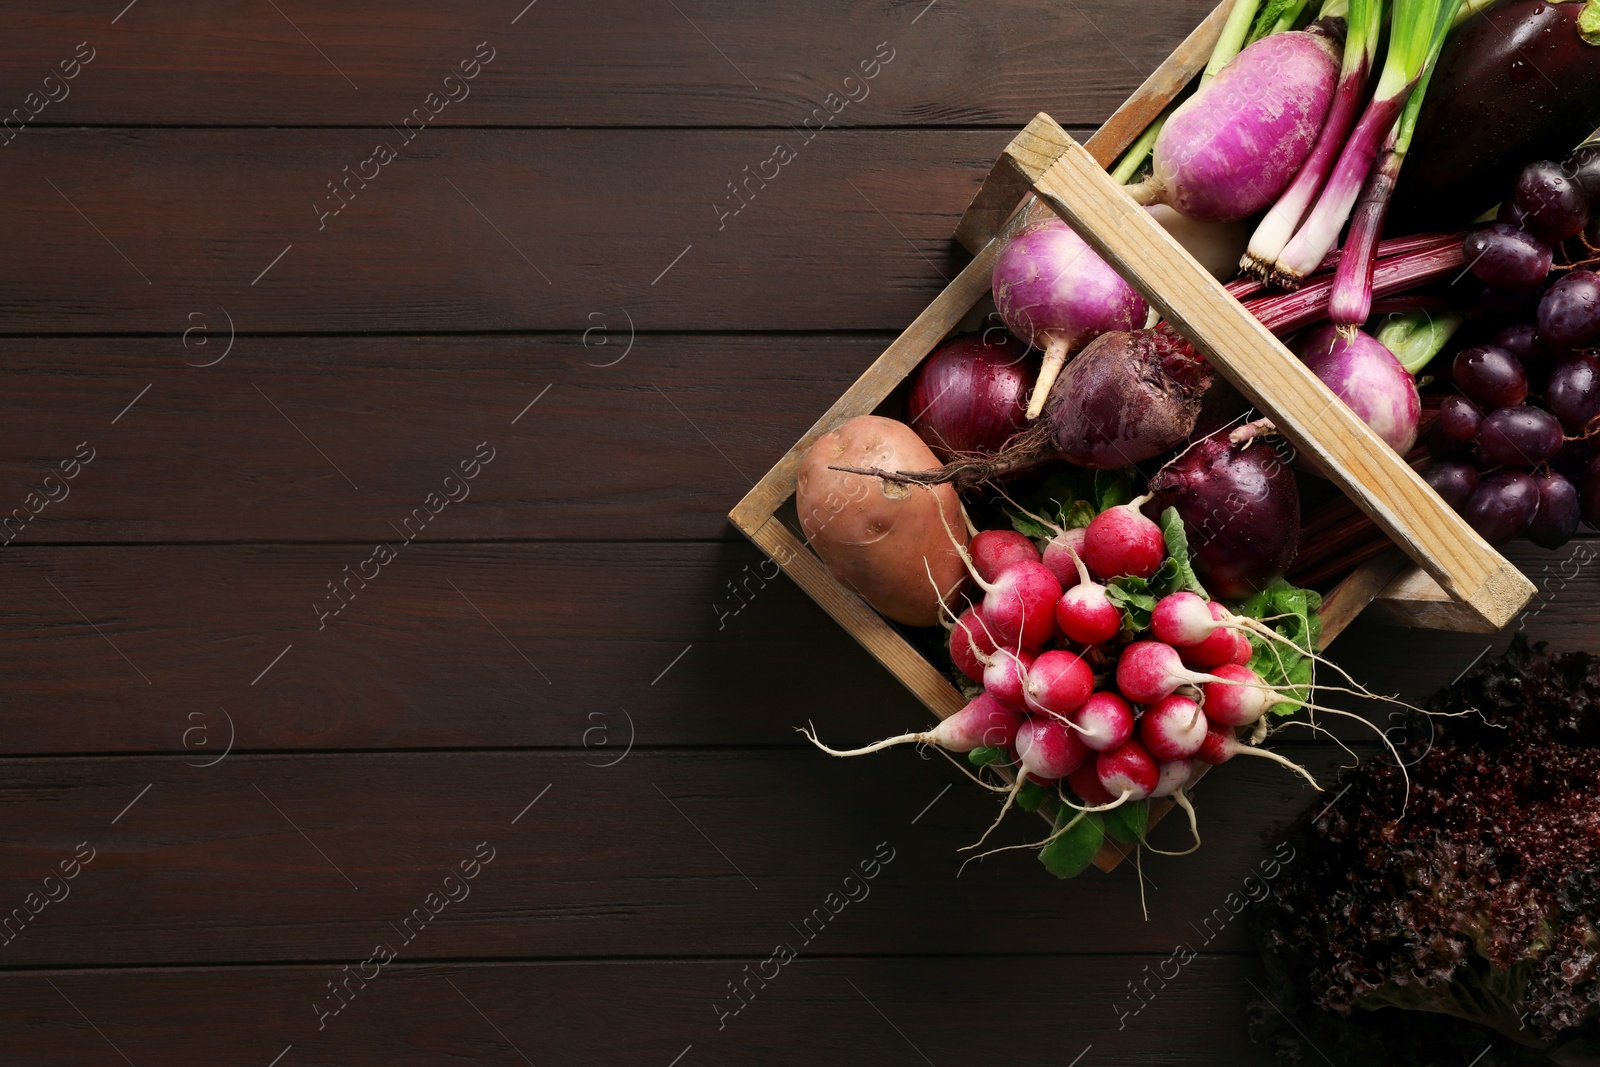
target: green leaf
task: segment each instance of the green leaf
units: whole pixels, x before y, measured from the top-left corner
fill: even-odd
[[[1016,532],[1035,540],[1049,540],[1056,533],[1050,528],[1030,517],[1007,507],[1005,511],[1012,527]]]
[[[1578,20],[1577,27],[1580,36],[1588,45],[1600,46],[1600,0],[1588,0]]]
[[[1123,468],[1115,470],[1098,470],[1093,473],[1093,497],[1098,511],[1104,511],[1111,507],[1126,504],[1135,498],[1134,483],[1134,473],[1132,468]]]
[[[1322,598],[1315,591],[1295,588],[1281,578],[1238,606],[1237,613],[1259,619],[1272,618],[1271,627],[1295,647],[1255,635],[1249,636],[1254,652],[1249,665],[1267,684],[1309,700],[1314,661],[1309,653],[1315,649],[1321,633],[1320,607]],[[1297,702],[1285,702],[1272,706],[1273,714],[1291,715],[1302,706]]]
[[[1065,511],[1063,520],[1061,524],[1066,530],[1085,528],[1092,522],[1096,514],[1093,506],[1088,500],[1076,500]]]
[[[1147,799],[1141,801],[1125,803],[1104,813],[1106,833],[1115,840],[1127,844],[1142,843],[1147,832],[1149,808]]]
[[[1149,581],[1136,576],[1128,575],[1109,580],[1106,584],[1108,598],[1125,613],[1124,631],[1131,633],[1146,629],[1150,623],[1150,618],[1159,598],[1151,593]]]
[[[1163,570],[1171,563],[1174,572],[1165,593],[1186,590],[1208,599],[1209,595],[1193,570],[1185,527],[1175,507],[1167,507],[1160,516],[1157,524],[1161,527],[1169,559],[1163,565]]]
[[[1099,813],[1082,813],[1063,807],[1057,818],[1056,829],[1072,824],[1065,832],[1040,850],[1040,860],[1047,869],[1058,878],[1065,879],[1074,877],[1089,867],[1103,843],[1105,835],[1103,821]]]
[[[980,747],[969,751],[967,755],[969,762],[978,767],[982,767],[1006,756],[1006,750],[994,747]]]
[[[1015,802],[1018,807],[1025,811],[1031,812],[1037,810],[1041,802],[1053,793],[1053,789],[1030,780],[1025,782],[1018,791]]]

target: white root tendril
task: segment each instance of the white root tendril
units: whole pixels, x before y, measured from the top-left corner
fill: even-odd
[[[1379,729],[1376,725],[1359,715],[1343,710],[1306,704],[1307,707],[1313,707],[1325,713],[1353,719],[1372,729],[1389,749],[1402,773],[1405,785],[1400,814],[1396,818],[1403,818],[1409,801],[1410,784],[1408,771],[1396,747],[1387,735],[1386,731]],[[1248,751],[1269,755],[1265,750],[1249,749]]]
[[[937,746],[930,746],[934,751],[938,752],[950,761],[961,772],[981,787],[989,791],[997,793],[1004,793],[1008,791],[1006,787],[987,782],[949,751]]]
[[[1011,788],[1007,791],[1004,803],[999,813],[977,842],[971,845],[963,846],[959,851],[967,851],[978,848],[985,842],[988,836],[997,828],[1012,805],[1027,777],[1026,773],[1020,767]]]
[[[820,741],[812,726],[808,722],[808,728],[795,728],[824,753],[837,757],[853,757],[869,754],[891,747],[908,743],[931,744],[935,747],[932,731],[925,731],[901,734],[856,749],[842,750],[835,749]]]
[[[1142,873],[1142,848],[1135,845],[1136,874],[1140,890],[1140,901],[1144,920],[1148,922],[1149,918],[1145,890],[1145,879]]]
[[[1047,846],[1072,829],[1085,817],[1081,814],[1076,816],[1061,827],[1052,831],[1046,838],[1039,841],[1005,846],[983,852],[965,859],[958,869],[958,878],[967,864],[1000,853],[1014,850],[1031,849],[1041,849]]]
[[[1241,746],[1234,751],[1234,755],[1250,755],[1270,759],[1292,770],[1301,775],[1319,792],[1325,791],[1308,770],[1276,752],[1270,750],[1249,746]]]
[[[1124,790],[1120,796],[1115,800],[1106,804],[1095,806],[1081,806],[1066,799],[1064,795],[1060,797],[1061,802],[1070,808],[1085,813],[1108,811],[1119,807],[1129,802],[1131,795],[1130,791]]]
[[[1202,843],[1198,830],[1196,813],[1183,788],[1181,786],[1173,795],[1173,800],[1187,815],[1191,832],[1195,843],[1184,851],[1166,851],[1145,843],[1145,847],[1160,855],[1179,857],[1191,854],[1198,850]]]

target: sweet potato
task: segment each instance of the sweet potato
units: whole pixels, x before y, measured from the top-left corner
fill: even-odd
[[[938,624],[940,601],[948,603],[965,582],[968,575],[945,527],[965,546],[968,537],[955,491],[947,484],[934,487],[901,484],[830,469],[834,466],[876,467],[892,471],[918,471],[938,465],[935,456],[911,428],[893,419],[860,415],[818,439],[803,460],[798,473],[796,503],[804,533],[833,576],[890,619],[913,627]],[[930,568],[938,593],[928,578]]]

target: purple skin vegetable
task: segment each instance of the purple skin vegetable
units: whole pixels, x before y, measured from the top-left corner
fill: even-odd
[[[1359,331],[1349,334],[1329,324],[1312,331],[1299,345],[1299,354],[1308,367],[1397,453],[1404,455],[1415,443],[1421,411],[1420,400],[1413,378],[1387,348],[1370,335]]]
[[[1269,35],[1244,49],[1210,82],[1173,112],[1161,131],[1153,151],[1151,177],[1128,190],[1140,204],[1166,203],[1187,218],[1215,222],[1237,221],[1273,205],[1309,156],[1334,98],[1341,62],[1339,46],[1320,23],[1307,30]]]
[[[1044,352],[1043,362],[1025,413],[1029,420],[1036,418],[1069,355],[1105,332],[1137,330],[1143,325],[1149,310],[1146,301],[1109,266],[1062,220],[1053,218],[1029,228],[1010,240],[997,258],[992,280],[993,301],[1009,332]]]
[[[1168,507],[1175,507],[1186,528],[1194,569],[1212,596],[1226,600],[1247,597],[1284,573],[1297,550],[1300,520],[1298,490],[1289,460],[1264,436],[1262,423],[1252,423],[1206,437],[1178,455],[1154,475],[1148,487],[1153,497],[1143,506],[1147,515],[1159,515]]]

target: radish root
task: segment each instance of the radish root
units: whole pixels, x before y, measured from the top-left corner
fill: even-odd
[[[933,742],[933,731],[925,731],[901,734],[856,749],[842,750],[835,749],[820,741],[809,722],[807,728],[795,728],[820,750],[835,757],[853,757],[869,754],[891,747],[912,742],[926,744]]]

